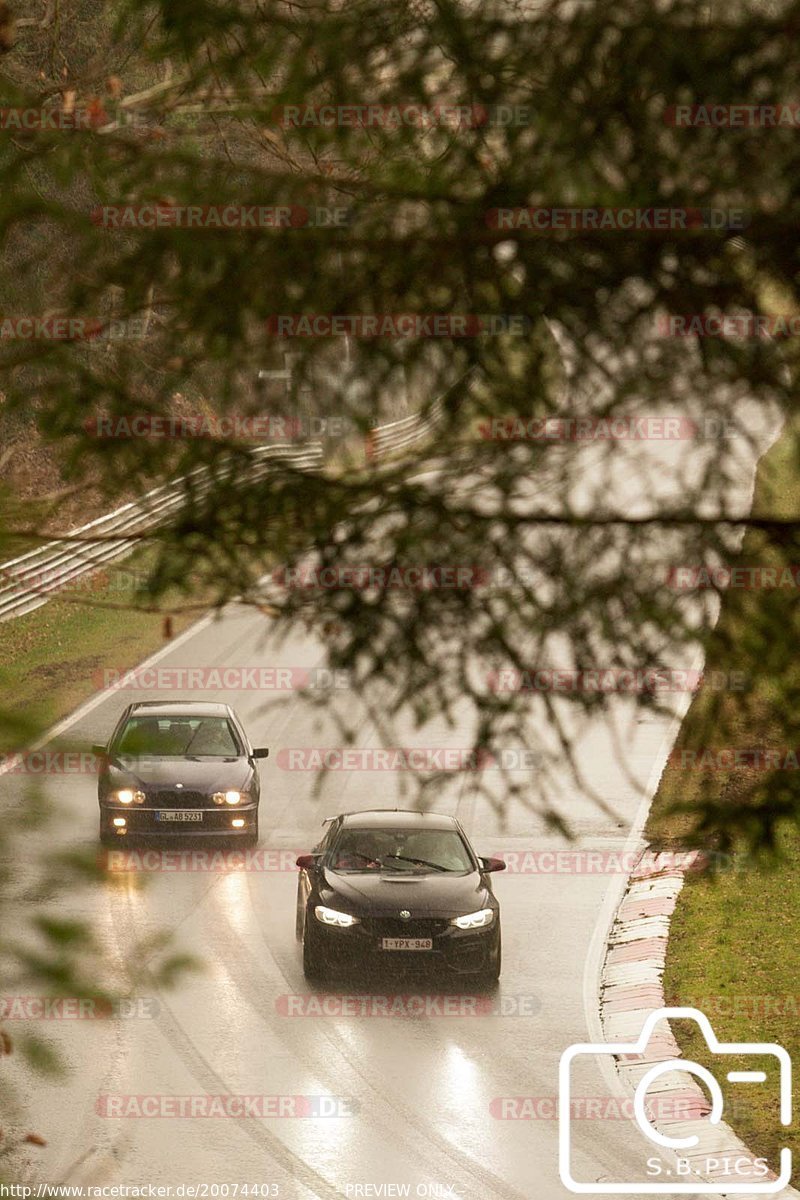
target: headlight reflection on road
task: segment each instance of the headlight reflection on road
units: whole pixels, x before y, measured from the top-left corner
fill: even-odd
[[[439,1070],[433,1072],[434,1078],[431,1093],[440,1096],[452,1115],[461,1118],[462,1114],[473,1114],[481,1112],[485,1104],[485,1086],[482,1082],[480,1068],[467,1054],[459,1043],[452,1041],[444,1049],[444,1053],[437,1058],[440,1065]]]
[[[292,1148],[317,1171],[331,1180],[342,1180],[343,1164],[357,1163],[360,1156],[370,1152],[375,1147],[365,1147],[365,1132],[363,1122],[348,1116],[316,1120],[296,1120],[283,1123],[291,1126]],[[312,1075],[305,1078],[297,1087],[299,1093],[324,1094],[337,1089],[322,1085],[322,1081]]]
[[[221,873],[214,891],[215,901],[221,906],[225,917],[238,932],[244,935],[253,928],[253,914],[248,887],[246,871],[231,869]]]

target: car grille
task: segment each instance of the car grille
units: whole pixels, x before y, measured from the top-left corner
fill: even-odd
[[[198,807],[207,805],[211,803],[211,798],[198,791],[180,790],[161,790],[148,794],[147,799],[149,803],[165,807]]]
[[[367,923],[369,932],[380,937],[416,937],[428,938],[437,936],[446,930],[448,924],[447,920],[425,919],[408,919],[381,918],[373,919]]]

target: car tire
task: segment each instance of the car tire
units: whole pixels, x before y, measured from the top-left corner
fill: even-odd
[[[256,815],[254,826],[251,832],[244,841],[246,848],[253,848],[257,846],[259,839],[259,835],[258,816]]]
[[[106,848],[109,848],[117,844],[117,842],[121,840],[117,835],[101,829],[99,833],[99,840],[102,846]]]
[[[305,978],[311,983],[323,983],[328,973],[322,958],[320,942],[313,932],[313,927],[306,917],[304,923],[302,942],[303,954],[303,970]]]

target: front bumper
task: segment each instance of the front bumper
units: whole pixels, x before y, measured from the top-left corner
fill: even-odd
[[[157,814],[168,811],[172,818],[177,810],[170,810],[149,805],[108,805],[100,803],[100,834],[107,838],[115,838],[121,842],[136,839],[157,839],[166,840],[174,838],[231,838],[252,836],[257,826],[258,804],[230,806],[194,807],[190,811],[200,814],[200,820],[160,819]],[[125,819],[125,826],[114,826],[114,819]],[[238,828],[232,825],[233,820],[243,820],[244,824]]]
[[[447,918],[409,921],[375,918],[362,918],[359,924],[344,929],[322,925],[313,913],[313,905],[309,908],[308,921],[314,925],[314,935],[323,957],[330,966],[355,967],[363,966],[369,970],[436,971],[462,976],[481,974],[490,970],[499,953],[500,923],[498,913],[490,926],[477,930],[461,930],[451,924]],[[382,949],[382,938],[431,938],[433,949],[415,951]]]

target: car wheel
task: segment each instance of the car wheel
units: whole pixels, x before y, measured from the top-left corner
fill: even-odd
[[[249,848],[257,846],[259,838],[258,816],[256,816],[254,825],[251,832],[245,841],[245,845]]]
[[[117,844],[121,840],[117,835],[101,829],[99,833],[99,838],[100,842],[103,847],[109,848]]]
[[[296,907],[296,916],[295,935],[298,942],[303,940],[305,920],[305,904],[303,900],[302,891],[298,880]]]
[[[303,938],[303,969],[305,977],[309,982],[318,983],[323,982],[327,974],[326,968],[322,958],[321,947],[310,923],[306,917],[304,921]]]

